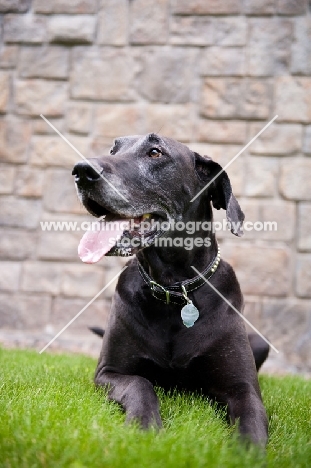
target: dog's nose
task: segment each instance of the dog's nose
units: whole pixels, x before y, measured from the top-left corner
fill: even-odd
[[[80,183],[84,181],[90,182],[94,182],[101,178],[100,171],[100,169],[98,169],[93,165],[91,166],[88,162],[84,161],[76,164],[73,169],[71,174],[75,176],[75,181],[76,183]]]

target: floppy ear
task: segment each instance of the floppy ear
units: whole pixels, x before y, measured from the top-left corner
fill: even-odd
[[[207,186],[205,190],[206,190],[215,209],[222,209],[226,210],[226,215],[227,219],[230,224],[232,233],[237,236],[243,236],[243,230],[242,226],[245,216],[241,209],[239,204],[232,192],[230,180],[227,174],[218,163],[214,162],[210,157],[201,157],[198,153],[194,153],[195,159],[195,169],[200,180]]]

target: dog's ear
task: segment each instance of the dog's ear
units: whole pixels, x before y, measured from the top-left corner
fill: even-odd
[[[198,153],[194,153],[195,159],[195,170],[200,180],[207,186],[205,190],[206,190],[215,209],[222,209],[226,210],[226,215],[227,219],[230,224],[232,233],[237,236],[243,236],[243,230],[242,225],[245,217],[238,202],[232,192],[230,180],[227,174],[218,163],[214,162],[210,157],[201,157]]]

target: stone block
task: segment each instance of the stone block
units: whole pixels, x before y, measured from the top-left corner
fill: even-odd
[[[235,14],[240,13],[241,9],[241,0],[208,0],[210,1],[202,0],[194,0],[190,1],[186,0],[173,0],[172,7],[172,12],[176,14],[183,14],[188,15],[192,14],[197,15]]]
[[[27,151],[31,136],[31,123],[28,121],[24,121],[12,116],[8,118],[0,120],[0,160],[3,161],[13,163],[22,163],[27,161]]]
[[[301,150],[302,135],[303,129],[301,125],[297,124],[278,124],[277,122],[273,122],[251,145],[249,149],[250,153],[261,155],[270,155],[277,156],[292,155]],[[262,123],[250,123],[250,137],[254,137],[264,126]]]
[[[222,258],[229,262],[236,272],[243,293],[253,295],[278,296],[287,296],[290,285],[290,277],[289,273],[290,261],[290,251],[285,247],[265,247],[245,245],[241,246],[236,244],[232,245],[226,243],[222,247]]]
[[[95,16],[89,15],[67,16],[69,15],[55,15],[48,19],[48,35],[51,42],[69,43],[73,44],[82,43],[92,43],[95,37],[95,32],[96,20]]]
[[[261,231],[260,236],[261,240],[278,241],[291,241],[295,238],[296,232],[296,204],[292,202],[287,202],[283,200],[268,200],[260,203],[260,219],[264,226],[264,230]],[[276,223],[277,227],[276,231],[273,225],[269,222]]]
[[[52,262],[25,261],[23,264],[21,286],[21,290],[29,292],[41,292],[48,293],[53,295],[57,295],[60,291],[60,287],[61,273],[63,269],[63,265]]]
[[[54,129],[46,122],[40,117],[37,119],[33,118],[32,120],[33,126],[33,132],[34,134],[45,135],[54,135],[54,137],[56,133]],[[51,124],[58,130],[62,133],[64,133],[64,130],[63,119],[51,118],[49,117],[48,119]]]
[[[19,114],[31,116],[38,116],[42,114],[47,117],[52,116],[56,117],[62,115],[65,109],[65,102],[68,96],[67,97],[68,83],[48,81],[39,79],[28,79],[26,80],[17,80],[15,83],[15,104],[17,113]]]
[[[0,71],[0,113],[5,113],[8,109],[9,102],[10,96],[10,77],[9,73],[4,71]]]
[[[130,51],[121,50],[117,48],[109,48],[93,49],[81,46],[74,49],[73,64],[73,70],[71,76],[71,95],[73,98],[98,100],[101,99],[109,101],[127,101],[135,98],[136,94],[133,88],[134,78],[137,71],[133,55]]]
[[[21,48],[19,57],[18,70],[19,76],[23,78],[49,78],[64,79],[68,77],[69,69],[69,49],[58,46],[30,47],[26,46]]]
[[[299,297],[307,297],[311,298],[311,254],[300,254],[297,259],[296,272],[296,292]]]
[[[49,211],[63,213],[76,213],[80,214],[84,212],[84,209],[78,199],[71,172],[63,169],[49,169],[46,171],[45,190],[43,200],[44,207]]]
[[[306,0],[277,0],[277,13],[285,15],[302,15],[306,13],[307,13],[308,1]]]
[[[271,81],[266,80],[248,79],[242,86],[242,92],[244,91],[245,98],[242,104],[240,111],[243,118],[250,118],[267,119],[269,115],[270,111],[271,93]]]
[[[311,122],[311,77],[304,77],[282,76],[275,79],[275,110],[278,115],[280,121]]]
[[[147,100],[160,103],[183,103],[191,101],[191,97],[193,84],[193,71],[196,67],[198,60],[198,55],[196,50],[189,48],[185,48],[175,47],[173,51],[169,48],[150,48],[141,56],[140,60],[141,70],[136,83],[137,91]]]
[[[263,237],[265,231],[268,227],[262,223],[271,220],[269,219],[267,220],[262,214],[262,207],[264,203],[263,201],[254,199],[245,199],[239,198],[238,200],[240,204],[245,215],[245,220],[243,226],[244,231],[244,235],[243,242],[250,240],[254,241],[255,240],[261,241]],[[232,242],[232,236],[230,233],[230,239]]]
[[[291,53],[291,70],[292,74],[303,75],[311,75],[311,20],[310,16],[303,16],[305,17],[295,18],[294,23],[294,34]]]
[[[7,259],[11,259],[22,260],[30,257],[33,253],[35,249],[37,240],[37,234],[33,232],[25,230],[21,230],[9,228],[0,228],[0,258]]]
[[[74,149],[69,146],[59,135],[56,134],[51,136],[39,135],[33,137],[30,152],[30,163],[34,165],[43,167],[50,166],[58,166],[72,168],[76,162],[80,160],[81,158]],[[83,156],[88,157],[88,150],[89,142],[86,138],[74,135],[66,135],[66,138]]]
[[[132,0],[129,5],[129,21],[130,29],[129,34],[130,42],[134,44],[165,44],[167,40],[169,24],[168,25],[169,4],[169,0],[159,0],[156,2],[149,0]]]
[[[261,332],[268,337],[272,344],[277,344],[279,349],[283,351],[286,355],[287,359],[290,358],[291,362],[297,363],[297,358],[300,359],[297,353],[297,342],[300,342],[299,338],[306,332],[308,324],[309,306],[305,302],[294,299],[287,298],[287,299],[280,300],[264,299],[262,306],[262,325]]]
[[[274,14],[276,9],[275,4],[275,0],[244,0],[244,11],[246,14],[255,15],[270,15]]]
[[[26,197],[41,197],[43,190],[44,172],[40,169],[35,168],[28,166],[17,169],[15,189],[17,194],[18,195]]]
[[[81,238],[86,228],[89,229],[89,222],[98,221],[83,208],[81,213],[77,214],[69,213],[71,214],[57,212],[51,213],[44,211],[42,214],[40,223],[41,231],[44,232],[77,232]],[[48,223],[52,222],[52,224],[56,223],[57,228],[52,227],[52,228],[46,227],[49,225],[43,223]],[[69,223],[69,225],[66,224]]]
[[[170,43],[177,45],[183,45],[204,46],[213,44],[214,28],[214,24],[212,18],[201,16],[172,16],[170,19]]]
[[[294,357],[298,367],[301,372],[304,373],[307,371],[311,372],[310,359],[309,359],[311,352],[311,327],[310,314],[308,320],[308,324],[305,331],[294,344],[294,348],[292,356],[288,356],[289,359],[292,359]],[[305,307],[310,309],[310,301],[305,301],[301,301]]]
[[[14,189],[15,175],[15,170],[14,166],[12,166],[0,165],[0,194],[8,194],[12,193]]]
[[[291,373],[304,372],[310,372],[311,368],[309,362],[309,358],[311,350],[310,341],[311,334],[310,323],[308,316],[308,308],[310,311],[310,301],[293,299],[289,301],[269,301],[266,306],[265,311],[267,336],[272,337],[273,344],[277,346],[283,359],[283,363],[280,367]],[[287,364],[285,368],[284,364]]]
[[[88,327],[97,325],[105,328],[107,326],[110,307],[109,303],[99,297],[82,312],[74,321],[68,329],[76,331],[88,330]],[[49,323],[52,326],[56,326],[59,328],[55,328],[55,332],[63,326],[64,326],[72,319],[86,306],[87,302],[85,299],[80,299],[57,297],[53,302],[52,311]]]
[[[253,76],[269,76],[287,74],[289,69],[291,57],[292,31],[292,24],[291,20],[274,17],[272,18],[256,18],[250,19],[250,25],[249,40],[247,45],[248,55],[248,73]]]
[[[244,144],[246,139],[246,122],[241,121],[223,120],[219,121],[200,119],[198,126],[198,135],[199,141],[204,141],[214,143],[223,143]]]
[[[0,49],[0,67],[3,68],[13,68],[15,67],[17,63],[18,47],[17,45],[6,45],[4,43]]]
[[[228,48],[222,47],[209,47],[203,51],[201,56],[200,71],[202,75],[209,76],[242,76],[245,72],[245,53],[244,48],[238,48],[232,47]]]
[[[22,13],[27,12],[29,8],[31,3],[31,0],[0,0],[0,13]]]
[[[311,200],[311,178],[305,176],[311,173],[311,159],[296,156],[294,159],[286,160],[282,161],[279,185],[280,192],[285,198],[299,201],[304,200]]]
[[[0,261],[0,269],[1,273],[0,278],[0,290],[5,291],[17,291],[19,287],[20,276],[21,272],[21,265],[19,262],[5,261]]]
[[[16,295],[1,293],[0,296],[0,328],[11,328],[23,330],[36,329],[41,329],[48,321],[51,308],[51,299],[49,296],[40,294],[16,294]]]
[[[62,169],[46,169],[45,189],[43,199],[44,208],[51,212],[68,213],[75,213],[80,214],[84,212],[84,210],[80,202],[79,202],[74,184],[73,178],[70,171]]]
[[[109,139],[108,144],[110,149],[113,143],[113,139],[119,136],[134,134],[141,134],[144,127],[144,121],[148,116],[145,115],[144,108],[138,104],[101,104],[95,107],[95,134],[110,138]],[[159,122],[159,129],[162,123],[163,122]]]
[[[305,127],[304,131],[303,148],[303,152],[309,155],[311,154],[311,125]]]
[[[103,0],[100,4],[100,10],[98,14],[98,43],[104,45],[114,45],[119,46],[126,45],[128,40],[128,2],[125,0]]]
[[[84,209],[84,212],[81,214],[73,214],[67,215],[69,214],[54,213],[44,212],[41,219],[44,223],[46,221],[51,222],[66,222],[73,223],[70,226],[69,231],[75,231],[79,225],[81,231],[84,231],[84,223],[87,223],[91,221],[98,221]],[[67,232],[67,227],[62,229]],[[45,231],[49,231],[46,228]]]
[[[46,17],[39,15],[9,14],[4,16],[3,31],[4,42],[15,43],[23,42],[32,43],[39,43],[44,42],[47,38],[47,21]]]
[[[53,0],[53,2],[48,2],[45,0],[33,0],[33,8],[36,13],[49,14],[83,14],[94,13],[96,12],[97,4],[96,0],[70,0],[70,2],[65,2],[62,0]]]
[[[214,45],[221,46],[226,46],[230,47],[237,46],[242,46],[246,45],[247,41],[247,36],[248,26],[246,17],[241,16],[236,17],[224,17],[214,18]]]
[[[271,84],[269,80],[263,80],[239,78],[206,78],[203,82],[203,86],[201,98],[201,112],[204,116],[212,118],[242,118],[267,119],[270,113],[270,104]]]
[[[67,109],[66,116],[66,125],[68,130],[75,133],[87,134],[90,132],[92,125],[92,121],[93,109],[92,105],[87,103],[73,102],[69,102]]]
[[[298,250],[311,250],[311,203],[302,202],[298,204]]]
[[[277,190],[278,162],[278,160],[274,158],[262,157],[252,157],[247,159],[245,183],[245,195],[252,197],[273,197]]]
[[[12,196],[0,196],[0,225],[4,226],[21,227],[31,229],[35,229],[38,225],[41,213],[41,203],[39,200],[35,200],[19,198],[15,198]]]
[[[54,231],[50,232],[40,232],[40,236],[38,246],[38,250],[37,254],[39,259],[48,260],[62,260],[60,261],[68,260],[79,261],[78,252],[78,247],[80,239],[83,233],[79,232],[63,232]]]
[[[81,264],[67,264],[63,266],[61,280],[61,291],[65,296],[78,297],[86,297],[93,298],[105,286],[104,281],[104,272],[103,267],[99,266]]]
[[[191,104],[175,105],[152,104],[147,105],[143,116],[144,122],[144,133],[149,133],[153,132],[181,141],[189,141],[194,140],[194,120],[195,110]]]

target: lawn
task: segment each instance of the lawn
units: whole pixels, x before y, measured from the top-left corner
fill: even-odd
[[[151,431],[145,433],[133,426],[124,426],[124,414],[118,405],[106,401],[103,391],[94,387],[92,380],[96,363],[93,359],[83,356],[40,354],[33,351],[8,350],[0,349],[1,375],[0,460],[1,468],[67,467],[71,468],[96,467],[148,468],[219,467],[271,467],[311,467],[311,382],[297,377],[278,377],[261,376],[260,380],[264,401],[270,419],[270,440],[266,455],[254,449],[246,450],[236,441],[233,429],[228,426],[223,415],[201,397],[176,393],[166,395],[158,388],[164,429],[158,433]]]

